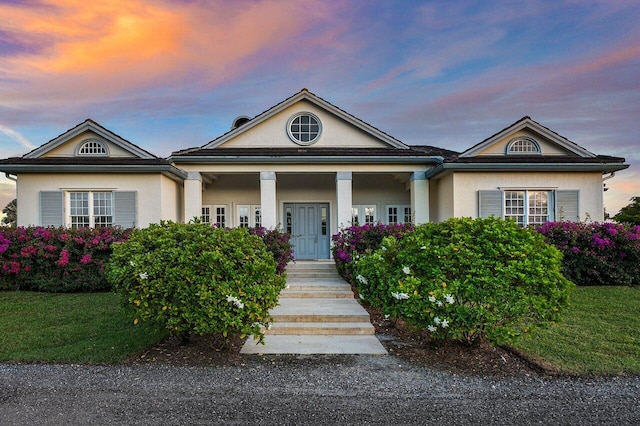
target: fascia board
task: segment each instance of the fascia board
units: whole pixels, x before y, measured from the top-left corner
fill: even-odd
[[[426,172],[427,178],[433,177],[445,171],[485,172],[490,171],[499,171],[516,172],[520,171],[527,172],[585,172],[594,171],[607,172],[624,170],[629,167],[629,164],[611,163],[601,163],[595,164],[591,163],[557,163],[535,164],[486,163],[450,163],[443,164]]]
[[[13,174],[26,173],[53,173],[57,174],[62,173],[161,173],[165,175],[172,175],[180,179],[186,179],[188,173],[174,166],[168,165],[151,165],[147,166],[141,165],[44,165],[6,164],[0,166],[0,171]]]
[[[302,164],[337,163],[342,164],[346,163],[363,164],[386,164],[393,163],[397,164],[408,163],[412,164],[421,163],[441,164],[444,160],[441,156],[397,157],[392,156],[387,157],[347,156],[335,157],[335,156],[297,157],[274,157],[232,156],[228,157],[190,156],[183,156],[175,158],[169,157],[168,161],[177,164],[184,163],[195,164],[193,163],[216,164],[239,163],[255,163],[262,164],[269,163]]]

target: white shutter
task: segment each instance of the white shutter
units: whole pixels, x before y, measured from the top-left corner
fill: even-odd
[[[556,190],[555,195],[556,206],[555,213],[555,220],[562,221],[569,221],[578,222],[580,221],[579,212],[579,190]]]
[[[479,208],[479,212],[478,216],[481,218],[487,218],[491,216],[494,216],[498,218],[502,218],[502,203],[503,205],[502,191],[498,190],[480,190],[478,193]]]
[[[59,227],[64,225],[64,199],[62,191],[40,191],[40,224],[45,227],[50,226]]]
[[[137,193],[134,191],[114,191],[114,213],[113,222],[114,226],[120,226],[124,228],[132,228],[137,226]]]

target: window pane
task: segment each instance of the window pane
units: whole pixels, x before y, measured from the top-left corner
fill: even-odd
[[[359,208],[357,207],[352,207],[352,224],[354,225],[358,225],[359,223]]]
[[[375,207],[371,206],[367,206],[369,207],[365,207],[364,212],[365,210],[365,224],[367,224],[371,225],[375,223]]]
[[[531,191],[528,193],[529,197],[529,206],[528,211],[529,217],[528,223],[534,225],[538,225],[548,221],[548,191]]]
[[[396,207],[388,207],[388,224],[397,224],[398,222],[398,208]]]
[[[210,223],[211,221],[211,216],[210,207],[202,207],[201,219],[203,223]]]
[[[290,234],[292,233],[292,210],[291,206],[286,208],[285,218],[286,228],[286,232]]]
[[[215,219],[215,224],[219,227],[223,228],[226,227],[226,207],[222,206],[216,206],[215,209],[216,216]]]
[[[516,220],[519,225],[524,225],[524,221],[525,191],[505,191],[504,195],[505,203],[505,218],[510,218]]]
[[[261,208],[259,207],[254,207],[254,216],[255,226],[257,227],[261,227]]]
[[[243,207],[238,207],[239,221],[238,226],[246,228],[249,227],[249,209],[248,205]]]
[[[328,231],[327,226],[327,208],[322,206],[321,211],[321,232],[323,236],[326,236]]]

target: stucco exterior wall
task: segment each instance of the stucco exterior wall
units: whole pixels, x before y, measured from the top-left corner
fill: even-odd
[[[581,220],[604,221],[603,203],[602,176],[600,172],[569,173],[554,173],[550,172],[540,173],[522,173],[511,172],[473,173],[455,172],[453,176],[453,191],[455,195],[452,215],[458,217],[478,217],[478,190],[515,189],[579,190],[579,214]],[[438,218],[445,221],[448,216]]]
[[[160,177],[161,193],[161,218],[164,220],[170,220],[178,222],[183,221],[182,212],[183,195],[182,184],[175,181],[165,176],[161,175]]]
[[[40,221],[40,207],[39,195],[40,191],[68,190],[80,190],[137,191],[137,227],[144,228],[163,219],[179,220],[179,218],[167,206],[176,199],[167,200],[163,209],[163,176],[158,174],[21,174],[18,176],[17,195],[19,201],[18,226],[39,225]],[[168,184],[164,184],[164,189],[168,189]],[[176,192],[170,196],[177,197]]]
[[[261,123],[222,145],[221,148],[225,147],[234,148],[246,147],[253,148],[264,147],[271,148],[294,147],[298,146],[287,135],[287,123],[291,116],[299,112],[311,112],[319,118],[322,124],[322,132],[319,140],[307,149],[318,147],[330,148],[345,147],[389,147],[387,145],[339,118],[307,101],[301,101],[275,115],[268,120]]]
[[[430,182],[430,218],[432,222],[441,222],[453,216],[454,202],[454,179],[453,174],[449,174],[439,179],[432,179]]]

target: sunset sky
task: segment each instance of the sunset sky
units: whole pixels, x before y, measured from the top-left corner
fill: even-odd
[[[202,145],[229,130],[232,120],[241,114],[252,117],[306,87],[314,93],[406,143],[433,145],[461,152],[526,115],[595,153],[625,157],[632,166],[607,182],[604,205],[612,215],[640,193],[640,4],[637,0],[472,1],[276,0],[237,0],[231,1],[179,0],[0,0],[0,158],[20,156],[89,118],[157,155],[168,156],[173,150]],[[0,178],[0,209],[15,196],[14,183]]]

